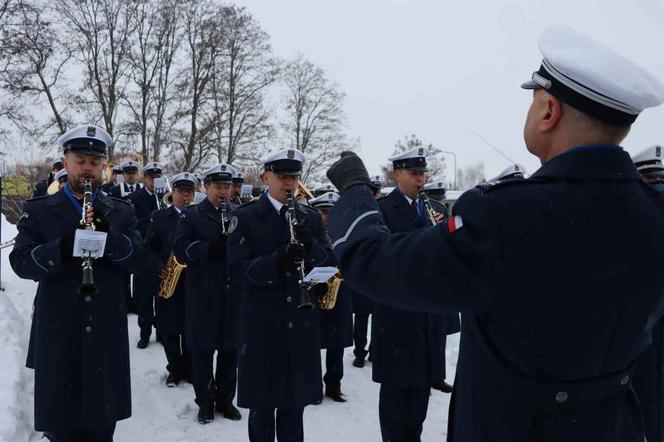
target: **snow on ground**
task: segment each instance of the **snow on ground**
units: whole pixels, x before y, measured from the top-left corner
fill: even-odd
[[[197,407],[193,401],[194,393],[191,384],[184,383],[175,388],[165,387],[165,358],[162,347],[153,339],[147,349],[139,350],[135,347],[138,337],[137,316],[129,315],[131,356],[132,396],[133,417],[119,422],[115,434],[115,442],[152,442],[213,441],[238,442],[247,440],[247,409],[241,409],[243,419],[236,423],[217,415],[214,422],[207,425],[199,425],[196,419]],[[33,372],[25,366],[32,303],[37,283],[18,279],[11,269],[7,258],[11,248],[2,251],[2,266],[0,278],[7,290],[0,294],[0,345],[2,352],[0,359],[0,442],[38,441],[41,435],[33,431]],[[342,441],[347,442],[377,442],[381,441],[378,414],[378,384],[371,382],[371,363],[360,369],[352,366],[352,349],[348,348],[344,356],[345,373],[341,388],[349,402],[340,405],[326,398],[319,406],[308,406],[305,410],[305,440],[312,442]],[[446,432],[449,396],[433,390],[422,437],[423,441],[444,441]],[[458,354],[459,334],[449,337],[447,347],[448,379],[451,383]],[[11,239],[15,234],[15,228],[2,217],[2,239]]]

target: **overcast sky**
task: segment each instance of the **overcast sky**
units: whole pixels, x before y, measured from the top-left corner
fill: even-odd
[[[548,24],[565,24],[587,33],[640,64],[664,81],[664,0],[551,0],[475,1],[455,2],[438,0],[237,0],[237,4],[246,6],[271,36],[275,54],[288,58],[299,51],[324,68],[347,94],[345,106],[349,135],[361,138],[361,153],[372,175],[391,153],[396,140],[412,133],[442,149],[455,152],[459,167],[481,161],[485,161],[487,178],[511,164],[472,133],[473,129],[532,173],[540,163],[525,150],[522,135],[523,122],[532,94],[518,88],[539,66],[541,58],[537,45],[538,36]],[[623,145],[631,154],[653,144],[664,143],[664,110],[664,106],[643,112]]]

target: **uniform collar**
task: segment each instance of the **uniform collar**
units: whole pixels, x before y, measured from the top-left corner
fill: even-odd
[[[546,163],[529,178],[544,179],[550,178],[561,179],[593,180],[597,179],[610,180],[640,180],[639,175],[628,153],[619,146],[613,145],[593,145],[589,146],[579,146],[571,149],[555,157]]]
[[[277,213],[281,213],[281,209],[285,204],[279,201],[271,196],[268,191],[265,195],[276,211]]]
[[[399,189],[398,185],[395,189],[400,195],[404,197],[408,205],[408,206],[412,206],[413,201],[418,201],[418,199],[413,200],[413,199],[409,197]]]

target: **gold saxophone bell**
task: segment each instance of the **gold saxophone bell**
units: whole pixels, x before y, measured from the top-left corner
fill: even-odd
[[[187,264],[179,262],[176,256],[171,252],[164,269],[167,273],[166,277],[161,280],[159,294],[160,298],[168,299],[172,297],[177,286],[178,282],[183,270],[187,267]]]
[[[337,272],[327,283],[327,290],[325,294],[318,300],[318,305],[321,310],[331,310],[335,307],[337,300],[339,291],[343,282],[343,278],[338,270]]]

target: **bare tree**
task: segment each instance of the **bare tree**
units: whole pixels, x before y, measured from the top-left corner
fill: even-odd
[[[57,10],[70,30],[68,36],[71,40],[72,49],[84,66],[85,78],[83,88],[92,98],[80,97],[79,104],[102,122],[106,130],[113,136],[120,102],[129,81],[130,63],[130,36],[134,29],[137,3],[132,0],[55,0]],[[109,150],[109,158],[113,158],[114,151],[112,146]]]
[[[123,98],[133,118],[127,123],[127,130],[138,135],[143,163],[159,160],[164,117],[169,102],[170,74],[174,56],[179,44],[178,23],[180,16],[178,4],[171,0],[140,0],[136,1],[135,18],[136,27],[132,35],[130,64],[131,68],[131,77],[135,87],[129,90]],[[156,132],[159,128],[158,139]]]
[[[217,11],[218,28],[224,31],[216,34],[223,59],[221,66],[227,69],[224,103],[226,143],[225,161],[229,163],[253,164],[261,154],[272,134],[270,122],[270,111],[265,103],[265,96],[269,87],[273,84],[277,77],[279,67],[277,61],[272,56],[269,35],[261,29],[260,25],[244,7],[224,6]]]
[[[14,8],[15,0],[0,0],[0,27],[4,24],[4,20],[8,18],[7,17],[12,15],[13,13]]]
[[[12,8],[12,16],[0,29],[0,62],[3,67],[0,71],[0,85],[9,96],[0,107],[0,114],[15,122],[28,119],[26,107],[17,105],[21,100],[30,99],[37,102],[44,98],[51,116],[43,127],[37,127],[36,119],[29,120],[33,135],[55,126],[56,135],[66,132],[68,122],[62,111],[65,104],[66,89],[63,83],[63,67],[71,58],[71,52],[59,42],[62,40],[52,22],[44,16],[44,8],[24,0],[18,0]],[[24,123],[18,126],[23,130],[28,129]]]
[[[283,73],[283,80],[285,84],[284,109],[286,113],[286,119],[281,125],[290,141],[290,145],[307,154],[307,161],[303,175],[303,181],[308,182],[309,178],[319,179],[326,167],[337,158],[340,152],[349,148],[349,144],[343,131],[343,107],[344,94],[340,91],[338,86],[327,78],[323,69],[306,60],[303,54],[297,54],[293,60],[286,64]]]
[[[458,188],[462,190],[469,189],[485,181],[484,164],[483,162],[479,162],[473,165],[469,165],[464,168],[457,171],[457,178]]]
[[[162,53],[155,80],[153,124],[153,161],[159,161],[165,141],[169,136],[174,124],[174,120],[166,118],[173,107],[175,82],[178,78],[175,71],[177,60],[176,58],[183,39],[182,24],[182,14],[179,0],[162,0],[159,12],[159,43]]]
[[[435,147],[430,143],[426,144],[414,134],[413,134],[409,136],[405,136],[403,140],[398,140],[395,145],[392,155],[396,155],[418,147],[424,148],[426,153],[428,170],[427,175],[432,179],[439,179],[444,181],[448,181],[445,174],[446,165],[442,150]],[[381,165],[381,170],[383,177],[383,184],[387,186],[392,186],[396,185],[393,175],[392,163]]]
[[[180,99],[180,106],[174,117],[179,123],[173,130],[173,136],[171,142],[175,151],[172,159],[184,170],[193,170],[206,161],[208,156],[212,149],[210,134],[214,128],[209,119],[205,119],[204,108],[207,102],[209,85],[212,74],[213,29],[219,25],[211,19],[213,10],[210,3],[187,0],[182,6],[185,11],[183,16],[184,36],[183,48],[188,65],[184,67],[177,84],[177,92]]]

